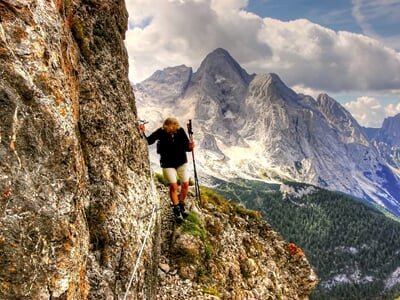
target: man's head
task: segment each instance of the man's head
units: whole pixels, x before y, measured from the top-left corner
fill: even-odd
[[[163,123],[163,127],[162,127],[166,132],[171,134],[175,134],[176,132],[180,127],[178,120],[175,118],[170,117],[166,119],[165,120]]]

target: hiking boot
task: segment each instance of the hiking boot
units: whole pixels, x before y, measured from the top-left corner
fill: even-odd
[[[179,204],[180,212],[183,218],[185,218],[189,215],[185,210],[185,203],[183,202],[179,202]]]
[[[179,206],[177,205],[175,205],[171,208],[173,208],[173,212],[175,219],[175,220],[177,223],[181,223],[183,220],[182,216],[181,215],[181,211]]]
[[[177,205],[173,205],[172,207],[175,219],[176,218],[177,218],[181,216],[181,214],[180,207]]]

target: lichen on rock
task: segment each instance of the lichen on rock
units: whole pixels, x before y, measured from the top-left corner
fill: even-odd
[[[128,77],[128,60],[123,41],[127,24],[127,14],[124,1],[55,0],[51,1],[1,0],[0,5],[0,213],[0,298],[7,299],[26,297],[33,299],[78,299],[110,297],[117,298],[125,293],[149,220],[137,217],[150,211],[156,200],[151,190],[147,145],[141,136],[137,125],[135,99]],[[142,275],[128,295],[134,298],[137,293],[151,297],[154,293],[153,259],[157,262],[157,226],[152,226],[153,243],[146,243],[145,258],[138,268]]]

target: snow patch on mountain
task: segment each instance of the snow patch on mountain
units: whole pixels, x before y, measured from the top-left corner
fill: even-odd
[[[301,198],[305,196],[310,195],[318,191],[317,187],[312,186],[308,186],[302,187],[286,185],[287,184],[281,184],[280,187],[280,191],[282,194],[283,199]]]
[[[349,274],[339,274],[334,276],[331,280],[323,282],[321,282],[321,285],[328,289],[336,287],[339,283],[344,284],[342,283],[355,284],[367,284],[374,281],[374,277],[372,276],[366,276],[362,277],[361,275],[361,271],[357,270],[352,274],[348,275]]]
[[[396,285],[400,283],[400,268],[397,268],[390,276],[386,281],[385,284],[385,288],[386,290],[390,290]]]

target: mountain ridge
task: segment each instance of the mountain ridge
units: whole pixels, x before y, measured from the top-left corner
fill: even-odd
[[[316,100],[309,96],[296,93],[285,85],[277,74],[260,74],[248,75],[251,81],[243,80],[241,68],[236,67],[226,70],[225,65],[236,66],[231,56],[221,49],[217,49],[206,57],[199,69],[193,73],[192,81],[181,98],[176,101],[177,110],[163,109],[156,97],[149,97],[145,90],[137,90],[139,98],[151,98],[148,102],[157,107],[163,117],[173,114],[180,117],[194,119],[199,129],[196,133],[198,144],[206,147],[197,149],[197,156],[204,174],[211,174],[226,178],[243,177],[266,180],[275,180],[279,177],[317,185],[332,190],[336,190],[378,204],[396,215],[400,215],[400,184],[399,176],[386,166],[386,162],[366,136],[363,129],[345,108],[326,94],[320,94]],[[216,140],[211,143],[203,142],[205,136],[209,142],[211,135]],[[138,107],[139,111],[147,105],[143,100]],[[205,74],[206,66],[210,66],[212,72]],[[158,121],[163,118],[159,114]]]
[[[378,129],[376,129],[370,137],[371,142],[373,143],[378,150],[380,154],[391,168],[398,170],[400,170],[400,114],[390,117],[384,119],[382,127]]]

